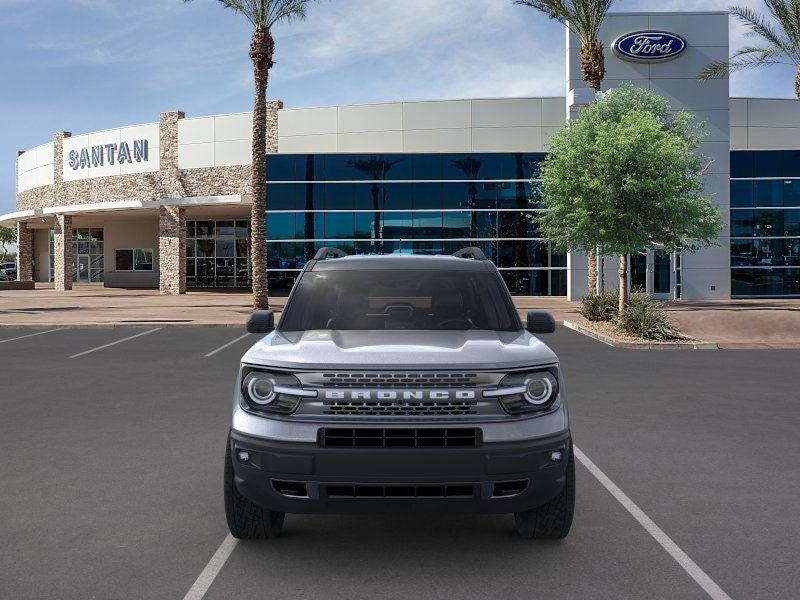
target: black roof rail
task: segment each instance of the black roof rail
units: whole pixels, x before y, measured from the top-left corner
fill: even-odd
[[[342,258],[348,256],[345,252],[335,247],[321,247],[316,253],[313,260],[323,260],[331,258]]]
[[[465,247],[453,253],[453,256],[460,258],[472,259],[477,260],[487,260],[486,257],[480,248],[474,247]]]

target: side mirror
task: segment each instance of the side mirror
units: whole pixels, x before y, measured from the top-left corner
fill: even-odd
[[[272,310],[257,310],[252,313],[247,322],[246,329],[248,333],[265,334],[272,332],[274,329],[274,314]]]
[[[526,329],[531,333],[536,334],[547,334],[555,332],[555,321],[550,313],[542,311],[529,311],[527,314],[527,325]]]

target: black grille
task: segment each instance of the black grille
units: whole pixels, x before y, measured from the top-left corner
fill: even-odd
[[[320,446],[325,447],[350,448],[454,448],[477,447],[480,442],[480,430],[475,428],[354,428],[322,428],[320,432]]]
[[[470,498],[475,496],[475,487],[471,485],[393,485],[389,486],[383,485],[328,485],[324,486],[327,497],[332,498],[452,498],[457,497]]]
[[[470,388],[475,386],[476,373],[391,373],[382,372],[378,373],[323,373],[324,386],[332,388],[365,388],[380,389],[384,388],[401,389],[428,388]]]
[[[324,406],[327,414],[339,415],[372,416],[457,416],[477,414],[477,402],[464,400],[430,401],[384,401],[380,400],[370,401],[354,401],[341,400],[337,401],[325,401]]]

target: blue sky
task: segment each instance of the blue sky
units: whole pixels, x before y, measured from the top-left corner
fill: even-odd
[[[246,21],[214,0],[105,0],[0,0],[0,209],[0,214],[14,210],[14,167],[16,152],[51,140],[55,131],[66,129],[76,134],[110,127],[155,121],[162,110],[182,109],[190,116],[251,110],[252,77],[248,55],[249,31]],[[564,94],[564,28],[528,8],[512,5],[510,0],[322,0],[310,8],[308,20],[277,29],[276,64],[270,78],[270,97],[281,99],[290,107],[407,99],[555,95]],[[732,94],[792,97],[792,70],[779,67],[735,76],[732,81]],[[659,10],[723,10],[729,1],[660,0]],[[620,0],[614,10],[651,10],[652,1]],[[734,30],[733,46],[742,42],[741,31]],[[748,4],[760,8],[761,2],[748,0]]]

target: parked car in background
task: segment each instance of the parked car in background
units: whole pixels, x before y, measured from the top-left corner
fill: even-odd
[[[0,280],[8,281],[9,280],[15,280],[17,276],[17,270],[16,263],[12,262],[4,262],[0,264]]]

